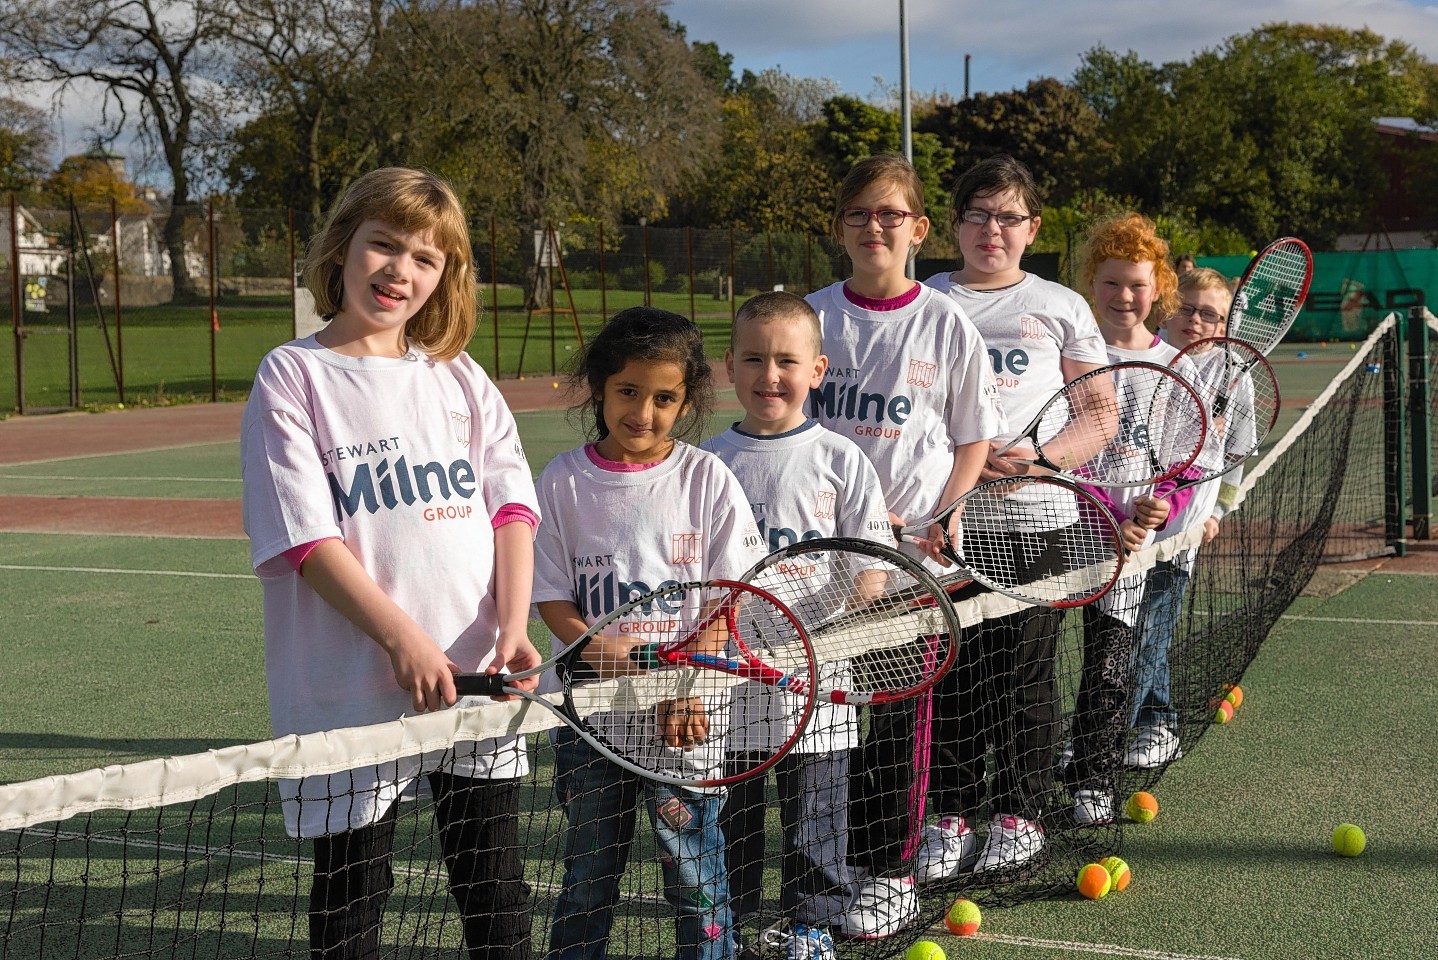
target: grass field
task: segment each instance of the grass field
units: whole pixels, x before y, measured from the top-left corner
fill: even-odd
[[[1094,903],[1071,897],[987,911],[982,936],[966,941],[935,933],[951,957],[1141,957],[1170,960],[1431,956],[1438,934],[1438,810],[1427,793],[1438,764],[1438,741],[1429,732],[1438,696],[1438,579],[1389,559],[1336,595],[1304,597],[1288,611],[1243,680],[1247,698],[1234,723],[1211,729],[1158,786],[1161,814],[1151,825],[1126,828],[1123,851],[1136,877],[1130,890]],[[245,541],[0,533],[0,602],[7,614],[0,632],[0,782],[261,740],[267,736],[258,582],[250,575]],[[84,458],[0,467],[0,494],[113,495],[120,476],[130,497],[236,497],[236,446],[221,442],[151,454]],[[1286,345],[1274,352],[1286,396],[1311,399],[1351,353],[1345,343],[1323,347]],[[537,467],[576,440],[562,412],[519,414],[531,461]],[[1329,831],[1345,819],[1365,826],[1370,846],[1362,857],[1347,861],[1329,852]]]

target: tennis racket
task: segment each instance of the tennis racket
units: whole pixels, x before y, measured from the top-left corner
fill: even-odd
[[[1280,402],[1280,389],[1273,369],[1259,349],[1246,342],[1224,336],[1196,341],[1184,348],[1171,362],[1171,366],[1183,366],[1196,372],[1193,382],[1205,405],[1209,424],[1207,441],[1199,456],[1178,478],[1175,490],[1193,486],[1222,475],[1254,454],[1270,433],[1277,420]]]
[[[1227,336],[1246,342],[1266,356],[1289,330],[1306,299],[1313,274],[1312,253],[1303,241],[1288,236],[1272,242],[1249,263],[1235,290],[1228,321]]]
[[[681,787],[716,787],[758,775],[777,762],[798,739],[814,706],[814,680],[818,667],[807,635],[790,611],[772,595],[750,584],[717,580],[669,585],[626,603],[597,621],[583,635],[545,663],[514,674],[461,674],[455,677],[457,692],[467,696],[515,695],[533,701],[556,715],[601,754],[639,776]],[[785,691],[783,722],[789,732],[765,751],[749,751],[738,764],[725,762],[724,744],[729,724],[732,689],[753,682]],[[514,681],[542,674],[552,668],[560,686],[560,696],[538,694],[512,685]]]
[[[1130,361],[1098,368],[1068,383],[1049,400],[1022,433],[995,452],[999,457],[1022,447],[1032,452],[1032,457],[1008,457],[1011,462],[1037,466],[1067,480],[1100,487],[1151,485],[1180,474],[1201,451],[1206,428],[1202,402],[1186,379],[1165,365],[1144,361]]]
[[[1058,608],[1081,606],[1095,600],[1108,591],[1120,575],[1123,553],[1118,528],[1107,508],[1091,492],[1057,477],[1026,475],[987,481],[978,485],[927,520],[895,528],[896,538],[914,543],[939,536],[941,553],[960,569],[941,578],[944,587],[949,593],[971,581],[1024,602]]]
[[[891,547],[866,540],[846,538],[821,538],[801,541],[775,551],[752,568],[742,577],[781,601],[793,613],[809,637],[819,666],[818,701],[840,704],[886,704],[911,698],[929,689],[953,665],[960,625],[941,585],[922,565]]]

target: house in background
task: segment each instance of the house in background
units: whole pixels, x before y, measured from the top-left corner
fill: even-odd
[[[1369,231],[1342,235],[1335,242],[1335,250],[1392,249],[1431,249],[1438,245],[1438,199],[1421,185],[1430,178],[1415,176],[1415,171],[1425,170],[1438,171],[1438,127],[1421,124],[1409,117],[1379,117],[1374,120],[1374,129],[1381,141],[1377,157],[1388,178],[1388,188],[1377,204]]]
[[[8,260],[12,252],[12,236],[18,247],[19,272],[23,277],[51,275],[59,272],[65,260],[64,250],[59,247],[57,236],[46,232],[39,218],[23,206],[16,205],[13,222],[7,214],[0,214],[0,257]]]

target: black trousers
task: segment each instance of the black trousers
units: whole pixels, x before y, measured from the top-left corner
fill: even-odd
[[[1112,794],[1116,789],[1124,747],[1127,739],[1134,676],[1133,663],[1136,631],[1126,623],[1089,606],[1084,609],[1084,634],[1082,675],[1072,723],[1073,759],[1065,771],[1065,781],[1072,790],[1093,790]]]
[[[528,960],[530,953],[530,888],[524,880],[518,837],[519,779],[477,780],[437,772],[427,775],[435,800],[435,813],[450,890],[458,904],[469,960]],[[374,825],[316,839],[309,916],[312,960],[369,960],[378,956],[381,916],[393,885],[391,858],[398,802]]]

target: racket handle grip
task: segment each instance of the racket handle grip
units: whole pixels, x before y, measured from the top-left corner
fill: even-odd
[[[629,655],[631,659],[638,663],[642,669],[651,670],[658,668],[667,662],[659,656],[659,643],[652,642],[633,649]]]
[[[504,674],[490,674],[462,673],[454,676],[457,696],[496,696],[504,693],[504,688],[508,679]]]

